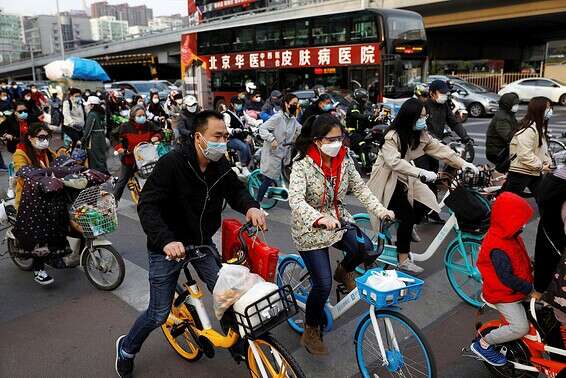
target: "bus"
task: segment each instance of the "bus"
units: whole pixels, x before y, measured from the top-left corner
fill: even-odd
[[[317,16],[304,16],[313,13],[312,9],[307,12],[292,9],[249,16],[242,16],[220,22],[200,25],[181,37],[181,65],[182,75],[189,88],[193,88],[202,104],[216,106],[220,102],[228,102],[232,96],[242,91],[247,81],[253,81],[266,98],[273,89],[284,91],[307,90],[320,83],[331,90],[344,93],[359,87],[369,89],[370,97],[375,93],[373,101],[381,101],[385,98],[411,97],[414,84],[425,80],[428,61],[425,31],[422,16],[408,10],[367,8],[348,11],[332,10],[317,12]]]

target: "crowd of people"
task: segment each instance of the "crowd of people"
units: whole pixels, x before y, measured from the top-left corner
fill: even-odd
[[[322,337],[324,306],[330,294],[333,279],[349,290],[355,289],[354,270],[374,248],[369,237],[359,228],[341,229],[342,222],[353,222],[344,202],[350,192],[368,209],[375,229],[384,218],[398,220],[396,243],[400,269],[417,274],[424,270],[411,260],[412,243],[420,239],[414,225],[426,220],[442,222],[435,185],[440,161],[457,170],[480,171],[442,141],[446,127],[452,129],[464,143],[474,143],[448,107],[449,85],[439,80],[431,82],[426,96],[416,96],[404,102],[387,130],[368,182],[362,179],[346,147],[371,124],[367,90],[357,90],[344,124],[335,116],[336,105],[331,96],[319,87],[311,104],[302,110],[296,95],[272,90],[265,102],[253,83],[247,83],[241,92],[213,110],[203,109],[195,96],[174,90],[163,100],[155,90],[145,97],[126,98],[121,90],[70,88],[66,94],[45,95],[33,84],[24,90],[14,83],[3,82],[0,89],[1,137],[13,159],[16,175],[25,167],[48,169],[57,157],[49,149],[52,132],[61,130],[71,148],[86,148],[89,167],[110,175],[106,161],[110,144],[123,163],[113,190],[117,202],[136,168],[132,150],[141,142],[159,143],[166,128],[174,132],[176,148],[159,160],[142,191],[138,208],[141,224],[147,236],[149,253],[150,303],[148,310],[139,317],[128,334],[118,338],[116,367],[120,377],[132,374],[133,361],[147,336],[167,319],[187,245],[213,245],[212,237],[220,228],[223,199],[257,227],[267,229],[265,214],[260,205],[268,190],[281,178],[283,169],[292,163],[289,187],[289,205],[291,209],[291,235],[313,281],[305,312],[305,331],[300,341],[311,354],[328,353]],[[483,278],[483,296],[505,316],[509,324],[477,339],[471,348],[478,356],[495,365],[505,364],[505,357],[491,347],[523,336],[528,330],[528,322],[520,301],[530,294],[554,306],[559,320],[566,320],[563,275],[553,275],[566,269],[566,262],[561,257],[566,245],[566,169],[554,170],[547,147],[548,123],[553,113],[551,101],[540,97],[530,100],[525,117],[517,121],[518,97],[505,94],[487,130],[486,156],[507,179],[493,206],[491,225],[485,237],[477,264]],[[252,162],[253,133],[262,139],[260,169],[263,177],[256,198],[252,198],[224,156],[229,148],[237,152],[239,166],[245,170]],[[535,212],[524,197],[526,187],[535,198],[540,215],[535,251],[534,273],[520,233]],[[214,286],[219,267],[216,259],[195,261],[195,269],[211,291]],[[42,285],[54,281],[44,269],[45,259],[34,256],[34,279]],[[329,254],[331,245],[345,252],[345,256],[332,273]],[[19,175],[16,193],[16,205],[21,201],[25,179]],[[224,323],[233,322],[228,311]],[[0,169],[8,168],[0,159]]]

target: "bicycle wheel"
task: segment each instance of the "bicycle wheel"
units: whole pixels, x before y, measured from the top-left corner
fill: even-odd
[[[203,353],[198,347],[192,337],[190,332],[187,327],[183,333],[175,337],[171,333],[173,327],[186,322],[188,327],[195,326],[200,328],[200,322],[195,320],[184,301],[180,306],[175,307],[174,302],[183,290],[178,284],[175,291],[174,300],[171,309],[170,315],[165,323],[161,327],[162,331],[171,347],[177,352],[177,354],[187,361],[192,362],[198,361],[202,357]]]
[[[99,290],[110,291],[115,289],[122,284],[125,274],[125,264],[123,258],[113,246],[109,245],[104,245],[100,246],[94,246],[92,250],[83,251],[81,258],[81,265],[89,282]]]
[[[301,302],[303,305],[306,304],[307,298],[312,286],[310,278],[303,279],[308,273],[303,261],[299,256],[287,256],[280,261],[278,268],[277,283],[280,288],[288,284],[292,288],[297,302]],[[304,331],[304,309],[299,305],[299,310],[295,316],[289,318],[287,321],[291,328],[297,332],[302,334]]]
[[[478,308],[484,304],[481,299],[482,279],[476,265],[481,241],[469,238],[462,239],[463,250],[458,239],[454,240],[447,249],[445,257],[445,265],[448,278],[453,289],[459,297],[467,303]]]
[[[7,244],[8,252],[11,258],[14,263],[20,270],[25,271],[31,271],[33,268],[33,258],[25,258],[16,257],[19,249],[16,240],[11,238],[7,238]]]
[[[259,338],[253,341],[262,363],[268,377],[287,378],[302,378],[306,376],[297,362],[281,343],[267,333]],[[247,362],[251,377],[256,378],[263,377],[260,368],[252,349],[248,343]]]
[[[431,349],[422,333],[414,323],[403,315],[395,311],[385,309],[375,311],[377,322],[384,348],[387,361],[382,358],[378,344],[375,331],[372,324],[369,312],[359,323],[354,336],[357,363],[361,374],[364,378],[377,377],[431,377],[436,376],[436,368]]]
[[[553,164],[556,165],[566,162],[566,145],[560,141],[554,139],[550,139],[548,143],[548,148],[553,161]]]
[[[251,196],[255,199],[257,198],[257,194],[260,186],[262,182],[262,175],[259,169],[257,169],[250,173],[248,180],[248,190]],[[268,210],[272,208],[276,205],[278,201],[273,198],[267,198],[267,194],[263,199],[260,205],[262,209]]]

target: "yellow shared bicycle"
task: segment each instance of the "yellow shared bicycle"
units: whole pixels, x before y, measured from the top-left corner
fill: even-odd
[[[235,313],[237,331],[231,327],[225,335],[213,329],[202,299],[204,295],[188,269],[188,263],[216,253],[209,245],[186,247],[186,257],[183,264],[183,270],[187,281],[182,285],[177,285],[175,296],[168,319],[162,326],[162,330],[172,348],[184,359],[189,362],[196,362],[204,355],[213,359],[215,352],[215,348],[232,349],[242,338],[245,343],[245,361],[251,377],[264,378],[279,377],[283,378],[306,377],[294,358],[274,337],[270,335],[269,331],[295,314],[298,308],[290,286],[279,288],[245,307],[243,311]],[[242,258],[234,263],[242,263],[246,258]]]

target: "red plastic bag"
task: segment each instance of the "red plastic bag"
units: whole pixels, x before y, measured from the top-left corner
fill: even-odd
[[[224,219],[222,226],[222,255],[224,261],[228,261],[233,258],[242,247],[247,248],[247,259],[246,264],[252,272],[258,274],[265,280],[269,282],[274,282],[275,278],[275,273],[278,260],[279,249],[268,245],[256,235],[250,236],[246,230],[242,234],[245,244],[243,247],[240,241],[239,236],[242,225],[237,219]]]

